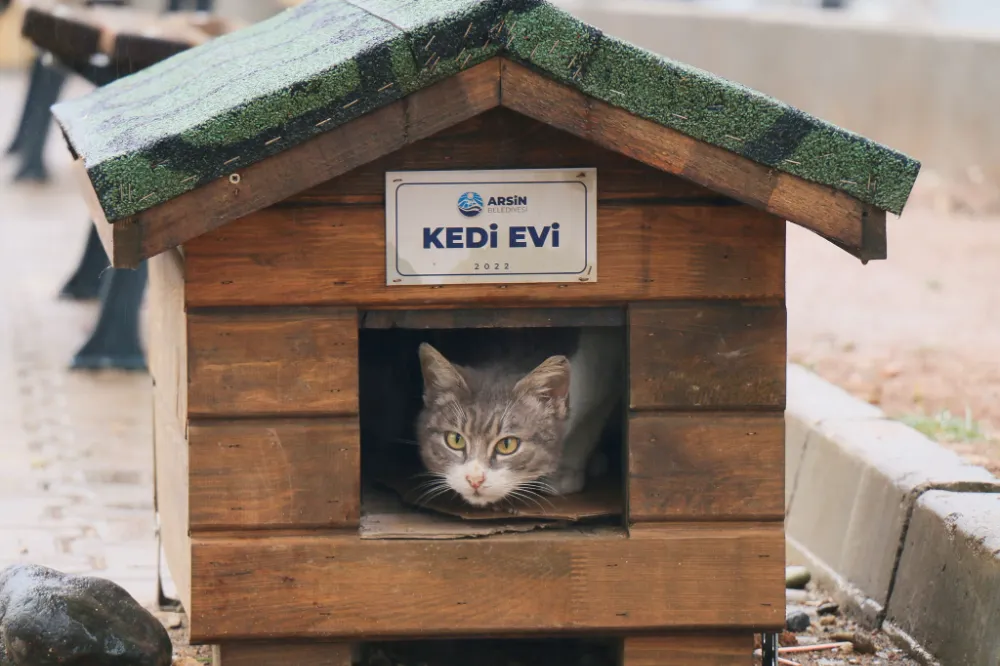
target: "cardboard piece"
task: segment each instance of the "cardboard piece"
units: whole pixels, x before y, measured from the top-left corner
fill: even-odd
[[[454,516],[414,509],[404,503],[394,491],[378,486],[364,486],[359,535],[361,539],[415,539],[444,540],[485,537],[493,534],[528,532],[540,529],[565,527],[572,524],[566,521],[550,520],[479,520],[474,522],[461,520],[456,520]]]
[[[474,536],[484,529],[483,535],[506,531],[526,531],[551,526],[618,516],[623,513],[623,502],[620,484],[616,478],[608,477],[591,480],[584,492],[566,496],[543,496],[534,501],[510,499],[489,507],[475,507],[467,504],[453,493],[447,493],[428,500],[421,500],[424,482],[419,475],[421,470],[400,466],[380,469],[374,480],[380,485],[394,492],[400,507],[408,506],[420,509],[423,517],[418,520],[409,513],[394,520],[383,517],[380,524],[389,531],[390,524],[398,523],[399,527],[415,528],[411,521],[419,522],[420,530],[433,532],[432,525],[439,527],[443,534],[455,534],[461,536]],[[384,517],[388,508],[383,503],[379,509]],[[460,524],[444,516],[463,519]]]

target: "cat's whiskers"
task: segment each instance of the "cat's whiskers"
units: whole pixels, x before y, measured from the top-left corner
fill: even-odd
[[[414,501],[417,505],[428,501],[452,489],[444,474],[433,472],[424,472],[414,475],[417,477],[429,477],[427,480],[421,483],[407,493],[407,496],[417,493],[421,493]]]
[[[539,500],[540,499],[545,501],[551,507],[552,503],[546,498],[535,491],[527,488],[526,489],[523,484],[516,487],[507,493],[507,497],[515,497],[515,498],[532,502],[541,510],[544,512],[545,508]]]
[[[445,482],[441,482],[425,489],[423,493],[413,501],[415,504],[423,505],[453,489]]]
[[[550,495],[557,495],[559,494],[553,486],[541,480],[532,480],[519,485],[522,488],[528,488]]]

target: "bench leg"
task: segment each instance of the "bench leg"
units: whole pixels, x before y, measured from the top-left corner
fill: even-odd
[[[109,266],[108,258],[93,223],[91,223],[89,233],[83,254],[73,274],[61,289],[60,297],[69,300],[92,300],[98,298],[100,294],[101,278],[102,274]]]
[[[748,632],[744,634],[696,634],[629,637],[624,639],[622,666],[746,666],[752,662],[753,646],[753,634]]]
[[[43,67],[41,55],[34,57],[30,74],[29,85],[19,122],[14,136],[6,151],[7,154],[13,154],[19,152],[23,143],[27,122],[33,107],[33,101],[37,94],[38,85],[40,80],[43,75],[42,70]]]
[[[233,643],[213,647],[213,666],[352,666],[352,648],[351,644],[335,643],[296,643]]]
[[[51,123],[50,107],[56,102],[67,77],[60,69],[41,63],[37,80],[26,103],[24,112],[26,116],[17,142],[17,153],[22,157],[22,163],[14,178],[15,182],[26,180],[46,181],[49,177],[44,164],[43,154]]]
[[[147,282],[148,272],[147,262],[143,261],[136,270],[108,269],[102,278],[101,310],[97,324],[90,338],[74,357],[71,367],[75,369],[99,369],[110,368],[143,371],[147,368],[139,336],[140,309]]]

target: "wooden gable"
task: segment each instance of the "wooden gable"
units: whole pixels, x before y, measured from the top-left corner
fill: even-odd
[[[78,171],[105,247],[115,267],[133,267],[146,258],[182,244],[227,223],[290,198],[324,182],[497,107],[507,108],[653,167],[808,228],[865,261],[886,257],[885,212],[835,189],[777,171],[720,148],[706,144],[585,95],[504,58],[495,58],[288,150],[241,169],[179,197],[114,223],[109,223],[78,158]]]

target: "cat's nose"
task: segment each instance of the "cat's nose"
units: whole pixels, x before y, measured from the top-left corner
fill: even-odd
[[[466,479],[470,486],[475,490],[477,490],[481,487],[485,480],[485,473],[481,473],[477,475],[466,475]]]

